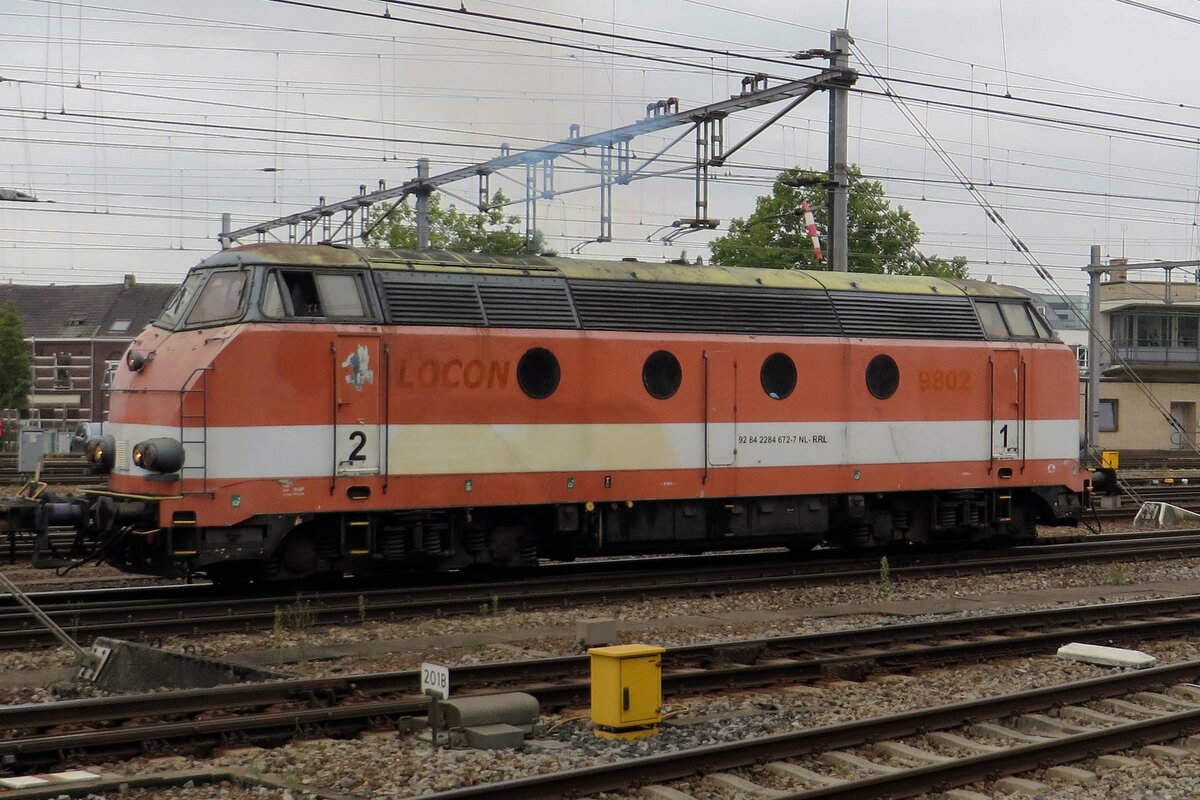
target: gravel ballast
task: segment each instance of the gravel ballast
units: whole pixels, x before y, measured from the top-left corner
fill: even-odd
[[[801,633],[1096,602],[1141,599],[1200,590],[1200,558],[1113,566],[1088,566],[1004,575],[898,580],[865,584],[756,592],[701,599],[662,600],[555,611],[522,611],[500,608],[497,613],[393,623],[371,622],[328,628],[295,625],[255,634],[208,635],[201,639],[169,638],[164,646],[177,650],[192,644],[201,655],[248,657],[296,675],[315,676],[411,668],[426,660],[452,665],[581,652],[574,638],[574,621],[591,617],[614,617],[622,622],[621,640],[671,645]],[[412,733],[373,735],[350,741],[317,740],[296,742],[275,749],[233,751],[207,759],[185,758],[143,759],[91,767],[126,775],[205,766],[244,767],[291,781],[298,799],[306,786],[351,797],[390,798],[583,766],[657,752],[810,727],[1110,674],[1110,670],[1046,656],[919,672],[915,679],[894,677],[860,683],[833,681],[814,686],[685,699],[673,712],[694,724],[666,726],[657,737],[629,742],[597,739],[586,720],[571,720],[571,713],[546,715],[544,723],[560,727],[522,752],[457,750],[436,752]],[[1100,784],[1085,786],[1053,785],[1055,798],[1184,797],[1200,793],[1199,761],[1191,760],[1102,772]],[[286,790],[228,784],[125,792],[121,798],[282,798]],[[66,666],[70,655],[62,649],[0,654],[0,669],[7,673]],[[1184,639],[1138,645],[1166,662],[1200,658],[1200,640]],[[38,684],[3,689],[4,702],[44,702],[64,696]],[[677,786],[701,798],[728,800],[735,795],[699,781]],[[744,773],[766,784],[760,771]]]

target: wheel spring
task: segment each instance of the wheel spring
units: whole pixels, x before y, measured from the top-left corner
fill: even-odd
[[[536,564],[538,553],[536,540],[531,537],[523,537],[520,542],[519,547],[519,556],[523,564]]]
[[[938,506],[937,515],[937,522],[939,526],[948,528],[957,526],[958,522],[958,510],[955,506],[942,504]]]
[[[406,555],[408,550],[407,531],[403,529],[388,529],[383,532],[382,537],[381,552],[385,558],[398,560],[403,559]]]
[[[424,550],[429,553],[439,552],[444,550],[445,534],[449,533],[447,523],[426,523],[423,527],[422,541]]]
[[[486,530],[470,528],[465,531],[464,536],[464,545],[467,551],[472,552],[483,552],[486,548]]]
[[[339,554],[340,547],[339,538],[336,533],[330,533],[317,537],[317,545],[318,553],[321,557],[328,558],[336,558]]]

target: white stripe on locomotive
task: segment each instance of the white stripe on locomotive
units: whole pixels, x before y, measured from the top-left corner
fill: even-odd
[[[612,424],[492,424],[390,425],[386,460],[392,475],[474,474],[699,469],[706,465],[704,423]],[[1007,454],[1010,459],[1049,460],[1074,464],[1078,457],[1078,420],[998,420],[877,422],[777,422],[709,424],[710,440],[733,433],[736,449],[733,467],[856,466],[989,461],[997,426],[1008,426],[1013,433],[1025,430],[1019,449]],[[184,476],[217,480],[330,476],[333,465],[333,425],[208,428],[203,434],[207,446],[188,442]],[[161,436],[179,438],[179,427],[113,424],[113,434],[130,448],[141,440]],[[117,473],[145,473],[128,462],[115,465]],[[379,426],[361,426],[367,436],[378,436]],[[348,436],[356,429],[338,425],[337,436]],[[201,439],[199,430],[187,438]]]

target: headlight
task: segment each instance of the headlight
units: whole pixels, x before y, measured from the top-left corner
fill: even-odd
[[[86,459],[97,472],[109,472],[113,467],[115,460],[115,438],[109,435],[88,439],[85,446]]]
[[[134,372],[139,372],[145,366],[147,359],[145,355],[136,349],[130,349],[127,353],[125,359],[127,367]]]
[[[184,463],[184,450],[182,444],[174,439],[164,437],[146,440],[135,445],[132,452],[132,458],[135,465],[148,470],[161,473],[173,473],[179,471]]]

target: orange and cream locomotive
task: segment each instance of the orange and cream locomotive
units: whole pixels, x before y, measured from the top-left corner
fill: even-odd
[[[70,519],[101,544],[105,559],[129,571],[242,580],[518,565],[602,553],[680,552],[781,545],[803,550],[821,543],[869,548],[893,542],[1017,540],[1033,537],[1036,524],[1076,524],[1093,476],[1079,465],[1077,364],[1022,294],[993,284],[926,278],[529,257],[511,258],[314,245],[259,244],[219,252],[193,268],[158,320],[135,339],[113,380],[109,435],[91,442],[89,458],[109,475],[108,493],[49,500],[39,513],[44,523]],[[9,508],[13,524],[27,526],[33,504]]]

